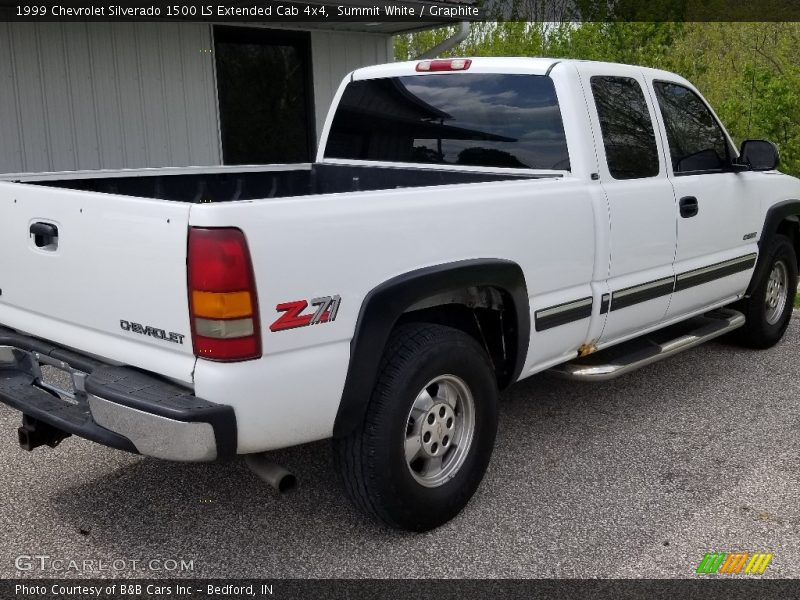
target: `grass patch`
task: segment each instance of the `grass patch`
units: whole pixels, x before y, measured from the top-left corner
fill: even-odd
[[[796,308],[800,308],[800,294],[797,294],[794,301],[794,307]]]

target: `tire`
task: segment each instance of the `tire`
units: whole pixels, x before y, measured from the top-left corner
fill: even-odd
[[[457,329],[433,324],[409,324],[398,327],[393,333],[383,355],[376,384],[367,407],[363,423],[347,437],[334,440],[334,460],[347,494],[356,507],[390,527],[420,532],[433,529],[449,521],[463,509],[479,486],[489,462],[496,435],[498,390],[495,375],[486,352],[473,338]],[[406,449],[414,458],[407,461]]]
[[[783,336],[790,321],[797,289],[798,270],[796,257],[792,243],[786,236],[778,234],[771,239],[764,251],[768,266],[760,280],[756,284],[750,297],[742,300],[732,307],[742,312],[746,318],[745,325],[733,333],[733,339],[738,343],[747,347],[758,349],[765,349],[774,346]]]

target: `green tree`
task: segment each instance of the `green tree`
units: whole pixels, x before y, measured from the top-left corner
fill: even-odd
[[[673,70],[691,80],[705,95],[737,142],[750,138],[766,138],[778,144],[781,151],[781,170],[794,175],[800,175],[800,62],[795,49],[800,41],[800,23],[691,23],[686,26],[685,33],[675,46]]]

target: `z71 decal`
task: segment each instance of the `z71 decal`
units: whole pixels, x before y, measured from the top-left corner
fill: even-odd
[[[313,313],[303,314],[309,305],[308,301],[304,300],[283,303],[276,306],[277,311],[283,313],[277,320],[270,325],[270,331],[275,332],[324,323],[333,322],[336,318],[341,301],[339,294],[332,297],[322,297],[311,299],[310,306],[317,308]]]

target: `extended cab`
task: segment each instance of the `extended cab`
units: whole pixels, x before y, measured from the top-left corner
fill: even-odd
[[[767,141],[746,141],[738,152],[714,113],[691,83],[674,74],[635,66],[547,59],[478,58],[398,63],[361,69],[346,77],[333,101],[315,164],[14,175],[0,185],[0,400],[23,413],[20,442],[27,450],[75,435],[130,452],[183,462],[250,456],[251,465],[267,479],[277,477],[262,452],[331,437],[345,489],[357,506],[392,526],[424,531],[445,522],[463,509],[481,481],[494,445],[499,389],[543,370],[587,382],[613,377],[726,333],[757,349],[778,343],[790,320],[800,246],[800,181],[777,172],[777,149]],[[67,376],[70,386],[57,385],[46,375],[53,367]]]

